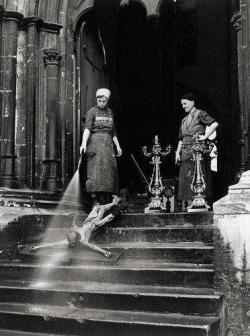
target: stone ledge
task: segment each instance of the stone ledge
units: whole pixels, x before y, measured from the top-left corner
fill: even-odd
[[[250,214],[250,171],[245,171],[242,175],[238,184],[230,186],[228,191],[228,195],[214,203],[213,206],[213,210],[215,215],[226,214]]]
[[[24,216],[29,215],[39,215],[37,216],[46,215],[52,215],[50,216],[62,215],[73,216],[71,215],[75,212],[71,209],[65,209],[67,208],[59,209],[49,209],[37,208],[15,207],[10,207],[0,206],[0,231],[6,228],[9,224],[14,222],[17,221]]]

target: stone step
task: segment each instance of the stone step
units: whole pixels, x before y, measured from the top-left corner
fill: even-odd
[[[210,244],[199,242],[189,242],[167,243],[137,242],[113,242],[115,243],[98,244],[98,245],[114,254],[120,255],[119,260],[129,260],[133,261],[138,260],[164,261],[169,263],[173,262],[178,263],[197,263],[208,264],[213,262],[214,254],[214,247]],[[52,247],[40,250],[38,256],[27,249],[30,247],[34,246],[34,244],[28,246],[22,253],[21,249],[19,257],[22,262],[33,260],[41,259],[42,257],[47,258],[51,257],[57,249]],[[78,264],[82,262],[77,257],[81,252],[81,256],[85,255],[87,260],[86,250],[79,249],[77,254],[76,249],[61,248],[60,251],[66,253],[72,264]],[[95,260],[95,257],[89,249],[88,253],[90,254],[89,260]],[[100,256],[100,262],[106,261],[106,259]]]
[[[0,315],[2,327],[7,329],[11,328],[26,331],[54,332],[70,335],[73,329],[74,335],[86,335],[90,336],[105,335],[119,335],[123,336],[132,335],[159,336],[167,335],[171,336],[175,335],[182,336],[219,336],[219,327],[220,319],[216,317],[192,316],[181,314],[170,314],[139,312],[135,312],[116,310],[86,309],[71,307],[55,307],[39,305],[0,303]]]
[[[36,215],[38,214],[20,216],[17,220],[7,225],[0,233],[0,245],[6,246],[8,243],[16,241],[23,242],[28,237],[38,236],[38,239],[42,239],[43,235],[47,228],[53,229],[57,228],[62,229],[68,229],[72,226],[74,214],[77,213],[76,223],[81,226],[87,215],[79,211],[77,212],[72,212],[72,214],[55,216],[49,215]],[[137,228],[138,233],[140,228],[152,228],[151,235],[154,231],[157,236],[156,229],[159,228],[163,228],[162,233],[167,226],[171,227],[175,226],[188,228],[187,230],[194,226],[201,226],[205,227],[210,225],[212,222],[212,213],[190,214],[186,213],[184,214],[164,214],[155,216],[143,214],[126,214],[121,216],[115,221],[107,225],[107,228],[130,228]],[[134,237],[135,230],[132,235]]]
[[[141,213],[133,214],[128,213],[120,216],[118,220],[113,223],[109,223],[113,227],[117,226],[118,227],[164,227],[167,225],[177,225],[181,226],[190,225],[213,225],[213,212],[190,213],[186,213],[154,214],[145,214]]]
[[[167,225],[176,225],[180,226],[195,225],[204,225],[204,226],[213,224],[213,212],[205,212],[203,213],[181,213],[161,214],[155,215],[139,213],[133,214],[131,213],[123,214],[114,221],[107,226],[114,227],[164,227]],[[19,218],[17,222],[12,224],[13,226],[21,225],[24,230],[26,226],[29,230],[33,225],[36,227],[38,223],[41,226],[47,227],[51,225],[54,227],[67,228],[71,226],[74,218],[77,223],[77,225],[81,225],[86,217],[86,213],[79,211],[72,211],[72,213],[67,215],[61,215],[53,216],[49,214],[33,215],[25,215]]]
[[[46,264],[23,264],[18,261],[0,262],[0,279],[7,280],[29,280],[35,277],[41,279],[71,281],[76,281],[80,279],[83,281],[92,281],[116,283],[121,283],[147,285],[182,286],[192,286],[195,284],[196,287],[211,287],[213,282],[214,270],[212,264],[183,264],[147,262],[144,263],[140,262],[121,262],[113,265],[107,264],[100,265],[96,263],[79,265],[68,266],[56,265],[51,262]]]
[[[32,330],[32,332],[16,330],[8,329],[0,329],[0,336],[34,336],[34,332]],[[64,336],[63,334],[53,333],[40,333],[36,331],[35,334],[37,336]],[[70,335],[74,336],[73,334]]]
[[[91,308],[121,310],[129,310],[158,312],[179,313],[190,315],[210,315],[219,316],[219,312],[221,305],[222,295],[209,288],[193,288],[177,287],[149,286],[118,284],[113,284],[97,282],[85,282],[81,281],[71,282],[60,282],[18,281],[0,281],[0,301],[6,303],[16,303],[14,302],[24,303],[63,306],[67,306],[70,302],[82,308]]]
[[[141,260],[164,261],[169,263],[173,262],[178,263],[200,263],[204,264],[208,263],[212,263],[214,259],[214,246],[200,242],[184,242],[172,243],[132,242],[134,243],[126,242],[121,242],[115,243],[100,244],[101,248],[107,249],[113,253],[121,251],[122,253],[121,260]]]
[[[170,226],[163,228],[149,228],[145,227],[131,228],[110,228],[97,230],[93,240],[98,243],[117,242],[123,241],[126,242],[172,242],[201,241],[207,243],[213,243],[213,227],[209,226],[192,226],[188,227]],[[68,234],[69,229],[54,229],[49,229],[44,233],[31,233],[26,235],[23,241],[26,243],[42,242],[40,241],[52,242],[65,239],[67,232]]]
[[[167,225],[169,226],[158,228],[139,227],[127,228],[108,228],[97,234],[94,240],[99,243],[102,242],[116,242],[120,241],[131,242],[174,242],[197,241],[202,241],[210,244],[213,240],[213,227],[209,225],[205,226],[196,226],[192,225],[188,226],[177,226]]]

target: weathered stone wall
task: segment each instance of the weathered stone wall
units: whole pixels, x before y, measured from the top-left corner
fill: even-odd
[[[225,323],[228,331],[228,335],[243,335],[243,331],[250,327],[249,319],[250,307],[250,214],[250,171],[246,171],[242,176],[238,184],[230,187],[228,195],[214,204],[214,217],[215,233],[214,237],[215,253],[216,285],[218,289],[224,293],[225,297],[225,306],[226,312]]]
[[[23,188],[28,187],[34,189],[42,188],[45,181],[56,180],[45,189],[53,191],[61,190],[61,179],[60,166],[57,171],[55,178],[54,167],[50,167],[46,171],[47,165],[54,166],[55,162],[61,163],[61,132],[50,132],[56,144],[57,153],[50,158],[45,155],[48,148],[48,126],[60,123],[59,106],[55,115],[56,123],[50,122],[54,115],[54,106],[49,105],[52,100],[53,93],[51,89],[46,93],[49,83],[54,81],[53,75],[48,75],[48,68],[44,61],[44,49],[52,48],[60,50],[60,45],[58,37],[61,27],[60,25],[43,21],[32,13],[32,9],[36,12],[37,6],[28,6],[27,1],[7,1],[1,9],[2,14],[1,27],[2,44],[1,49],[1,88],[0,92],[1,100],[1,186],[16,188]],[[56,94],[56,100],[59,104],[59,98],[60,77],[58,68],[57,82],[55,86]],[[52,110],[52,114],[45,114],[48,106]],[[27,14],[33,16],[23,16]]]

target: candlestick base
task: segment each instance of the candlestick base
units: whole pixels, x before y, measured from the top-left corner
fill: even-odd
[[[156,197],[152,197],[150,202],[149,205],[145,208],[144,213],[159,213],[167,211],[162,202],[162,198],[158,196],[154,196]]]
[[[187,210],[187,212],[201,212],[208,211],[210,207],[209,206],[206,201],[204,196],[202,195],[197,195],[193,197],[193,200],[191,205]]]

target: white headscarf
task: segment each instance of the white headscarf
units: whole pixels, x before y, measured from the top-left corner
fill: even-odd
[[[109,89],[103,88],[99,88],[101,89],[98,89],[96,93],[96,97],[101,96],[105,96],[108,100],[110,97],[111,93]]]

